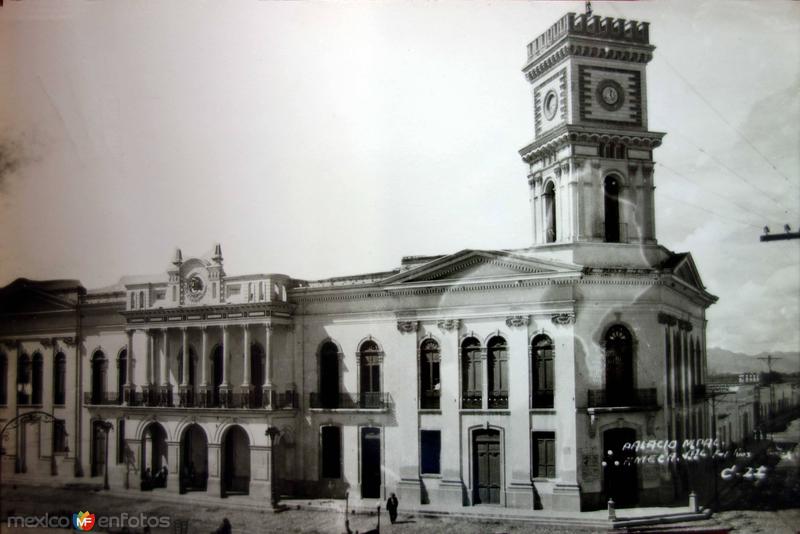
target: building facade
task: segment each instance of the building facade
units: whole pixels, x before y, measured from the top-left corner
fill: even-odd
[[[18,476],[101,477],[107,470],[111,485],[133,491],[204,492],[212,496],[245,498],[267,503],[276,494],[381,500],[394,491],[406,505],[492,505],[530,509],[578,510],[604,506],[610,497],[622,505],[667,503],[680,494],[681,481],[668,466],[627,463],[632,441],[706,438],[710,424],[704,398],[706,309],[717,299],[705,290],[690,254],[667,251],[656,240],[652,152],[664,136],[647,128],[646,66],[653,52],[646,23],[569,13],[529,44],[523,72],[532,86],[535,140],[519,152],[528,169],[534,245],[516,250],[467,250],[441,256],[407,257],[393,271],[312,281],[276,274],[228,275],[219,244],[210,255],[184,258],[179,250],[161,277],[124,277],[112,287],[87,290],[77,281],[15,281],[0,293],[0,418],[3,425],[30,411],[46,414],[11,426],[4,443],[3,473],[16,471]]]

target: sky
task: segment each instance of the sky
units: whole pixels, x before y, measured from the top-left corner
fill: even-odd
[[[521,73],[527,44],[568,11],[583,12],[584,2],[374,2],[48,1],[25,0],[0,7],[0,286],[22,276],[33,279],[74,278],[91,288],[112,284],[123,275],[164,273],[177,246],[187,257],[205,254],[221,242],[227,274],[278,272],[307,280],[397,268],[402,256],[451,253],[467,248],[521,248],[532,244],[526,172],[517,151],[534,138],[531,89]],[[800,217],[800,2],[768,1],[592,2],[595,14],[648,21],[655,54],[648,68],[649,129],[668,133],[655,155],[656,211],[658,242],[675,252],[692,251],[707,289],[721,299],[708,310],[708,345],[741,352],[800,351],[800,240],[762,243],[757,240],[765,224],[778,233],[787,222],[796,230]]]

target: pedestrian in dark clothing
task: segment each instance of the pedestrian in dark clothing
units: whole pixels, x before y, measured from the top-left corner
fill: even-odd
[[[399,503],[398,499],[393,492],[387,501],[386,507],[389,514],[391,523],[394,524],[396,520],[397,516],[397,511]]]
[[[219,528],[215,530],[212,534],[232,534],[232,528],[231,524],[227,518],[223,518],[222,522]]]

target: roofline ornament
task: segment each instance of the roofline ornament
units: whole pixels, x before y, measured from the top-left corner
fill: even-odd
[[[456,330],[459,328],[461,320],[459,319],[449,319],[445,320],[439,320],[436,325],[442,330],[447,331],[451,331]]]
[[[568,313],[553,314],[551,317],[551,322],[555,325],[559,326],[563,326],[575,323],[576,318],[574,312]]]
[[[511,316],[506,318],[505,322],[508,327],[527,327],[530,323],[530,317],[522,315],[517,315],[515,316]]]

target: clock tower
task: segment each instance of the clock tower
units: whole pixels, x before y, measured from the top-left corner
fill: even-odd
[[[522,70],[531,85],[534,110],[533,141],[519,152],[528,166],[534,246],[538,253],[578,263],[589,260],[593,263],[652,264],[660,260],[655,234],[653,168],[652,150],[659,145],[664,134],[649,131],[647,120],[646,68],[655,47],[649,43],[649,23],[571,13],[564,16],[527,46],[527,61]]]

